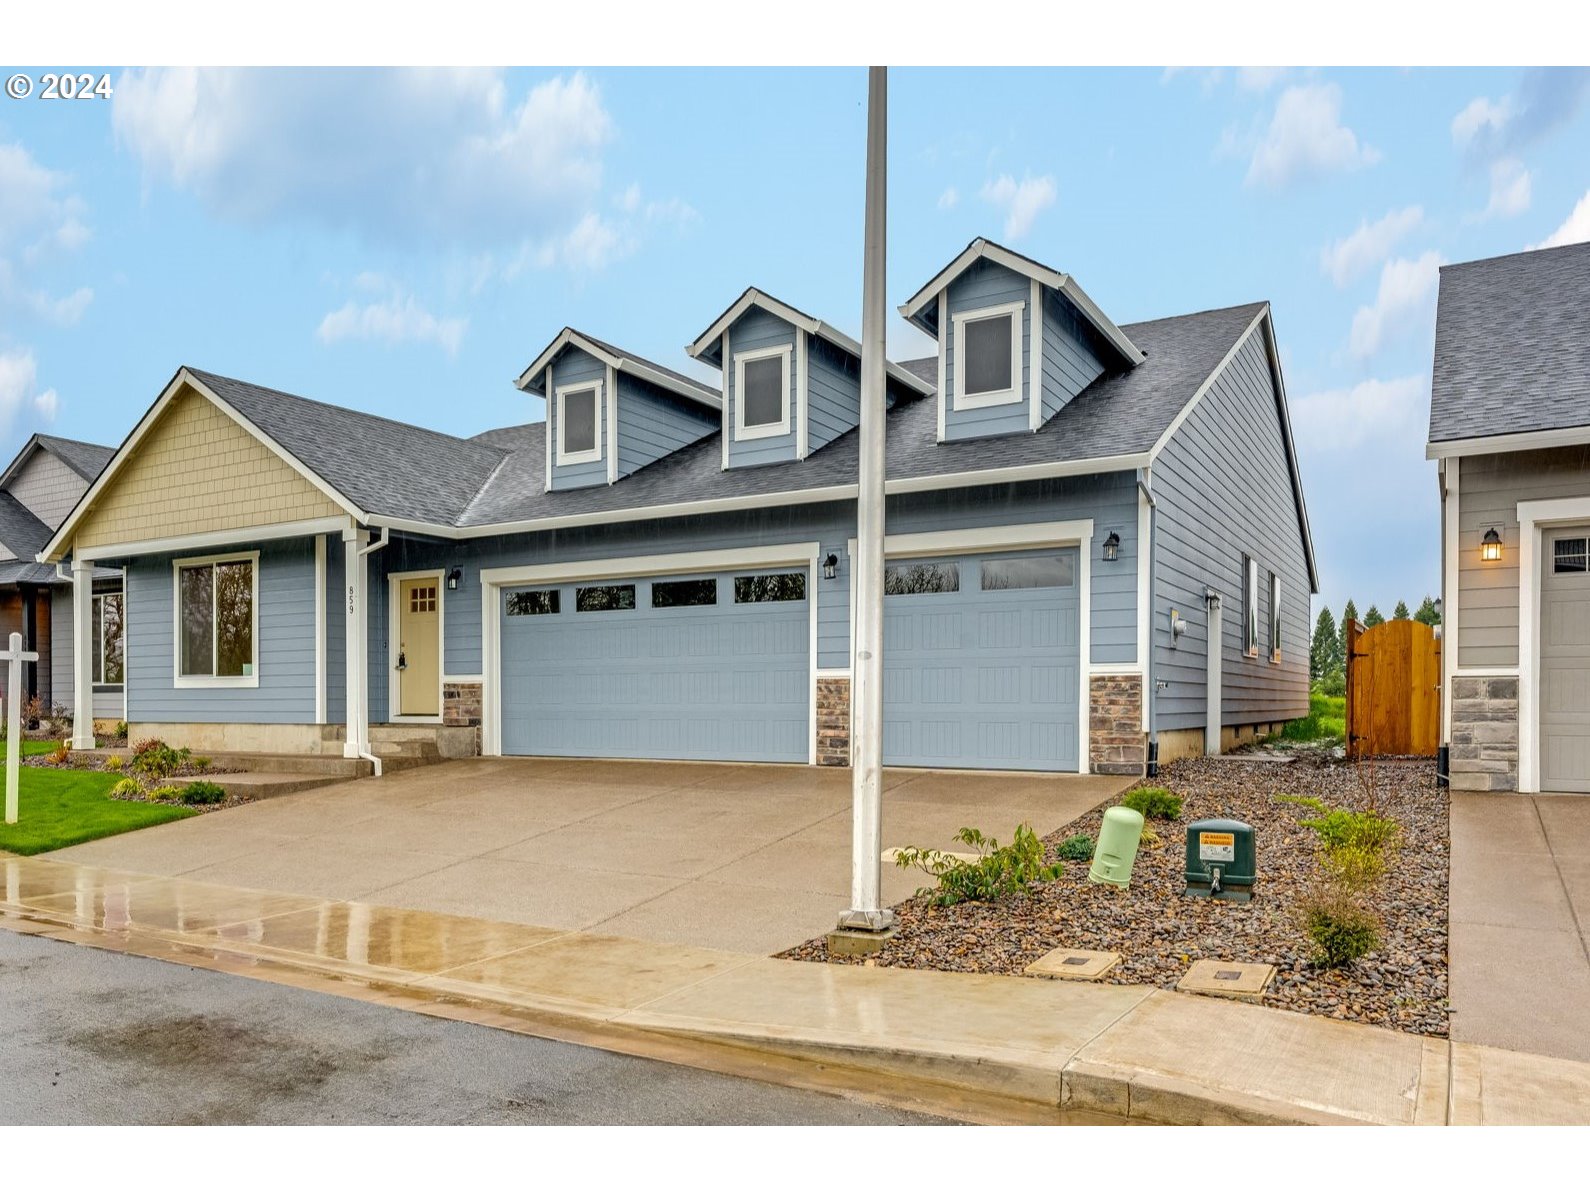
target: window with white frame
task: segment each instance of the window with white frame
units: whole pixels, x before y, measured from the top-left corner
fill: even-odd
[[[563,465],[592,462],[602,459],[601,430],[601,383],[594,382],[560,387],[557,391],[557,443],[556,462]]]
[[[1269,572],[1271,662],[1280,662],[1282,657],[1281,578],[1275,573]]]
[[[735,439],[750,439],[789,434],[791,423],[791,344],[739,353],[734,356]]]
[[[1006,306],[956,314],[952,318],[954,341],[954,403],[956,408],[975,408],[1021,401],[1023,320],[1024,304],[1018,302]]]
[[[1244,580],[1243,590],[1244,594],[1243,648],[1247,656],[1254,657],[1258,656],[1259,596],[1257,560],[1244,554],[1243,558]]]
[[[92,614],[93,652],[91,673],[92,681],[96,686],[121,686],[124,682],[124,598],[122,592],[105,592],[92,596]]]
[[[176,615],[176,680],[179,686],[257,686],[258,553],[176,561],[174,568]]]

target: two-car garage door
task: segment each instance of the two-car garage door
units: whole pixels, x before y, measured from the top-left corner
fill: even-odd
[[[812,743],[811,578],[803,569],[632,578],[502,589],[500,599],[502,751],[509,754],[748,761],[807,762]],[[1079,610],[1077,549],[891,561],[885,577],[885,763],[904,766],[1076,770],[1079,748]]]

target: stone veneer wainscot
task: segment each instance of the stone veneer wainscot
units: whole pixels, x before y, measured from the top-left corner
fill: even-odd
[[[819,765],[848,766],[851,761],[850,730],[850,678],[843,676],[824,676],[817,679],[817,719],[816,758]]]
[[[1454,789],[1480,791],[1513,791],[1517,789],[1519,749],[1519,679],[1515,677],[1454,677],[1449,768],[1451,785]]]
[[[1139,675],[1095,675],[1090,678],[1089,760],[1091,773],[1141,776],[1146,766],[1146,740],[1143,728],[1143,684]]]

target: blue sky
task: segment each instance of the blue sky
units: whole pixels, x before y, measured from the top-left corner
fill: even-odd
[[[34,430],[117,443],[181,363],[464,434],[540,417],[539,405],[509,382],[566,323],[685,369],[683,347],[750,283],[854,332],[859,322],[865,75],[861,70],[573,69],[517,71],[112,71],[113,99],[65,103],[0,99],[0,444],[8,456]],[[1501,70],[899,70],[891,73],[889,294],[898,304],[975,236],[984,234],[1074,275],[1118,323],[1264,299],[1274,303],[1326,601],[1391,604],[1439,589],[1435,468],[1423,460],[1437,265],[1590,237],[1590,79],[1585,72]],[[890,348],[898,357],[926,354],[931,345],[895,319]]]

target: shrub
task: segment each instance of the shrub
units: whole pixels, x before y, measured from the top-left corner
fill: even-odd
[[[120,799],[139,798],[143,797],[143,787],[133,778],[123,778],[114,785],[109,792],[110,797]]]
[[[206,756],[192,756],[188,758],[188,764],[193,768],[201,771],[208,770],[213,763],[211,758]]]
[[[114,754],[110,754],[104,760],[104,769],[112,771],[120,771],[124,769],[125,761],[120,755]]]
[[[1025,892],[1030,883],[1057,879],[1064,873],[1063,864],[1046,865],[1043,860],[1043,846],[1029,824],[1022,824],[1016,828],[1011,844],[1004,846],[974,828],[964,827],[956,835],[956,840],[975,848],[979,855],[976,861],[964,861],[933,849],[905,848],[897,852],[896,863],[900,868],[915,867],[938,879],[938,887],[919,889],[918,895],[931,896],[931,901],[940,906],[950,906],[966,901],[987,901]]]
[[[174,785],[161,785],[147,792],[147,798],[152,801],[175,802],[181,800],[182,791]]]
[[[1065,861],[1091,861],[1094,849],[1094,838],[1085,833],[1080,833],[1069,837],[1058,844],[1055,849],[1057,857]]]
[[[67,742],[61,741],[47,756],[48,762],[53,765],[62,766],[68,763],[70,756],[70,748]]]
[[[1304,826],[1311,828],[1316,832],[1322,848],[1328,853],[1343,848],[1357,848],[1380,852],[1388,850],[1394,842],[1399,826],[1395,820],[1380,815],[1373,811],[1353,811],[1339,808],[1330,810],[1316,818],[1302,821]]]
[[[134,743],[132,747],[132,751],[135,757],[140,756],[156,748],[165,748],[165,743],[159,738],[146,738]]]
[[[37,729],[41,720],[48,714],[48,707],[42,699],[35,695],[24,701],[19,711],[19,716],[24,728],[31,729]]]
[[[1121,806],[1139,812],[1146,819],[1176,820],[1182,814],[1182,800],[1167,789],[1159,787],[1143,787],[1130,792],[1122,799]]]
[[[1373,912],[1338,892],[1310,896],[1302,905],[1303,926],[1314,947],[1314,962],[1322,967],[1335,968],[1351,963],[1372,951],[1379,943],[1380,921]]]
[[[198,780],[189,783],[180,790],[180,800],[186,804],[210,804],[223,802],[227,793],[219,784],[205,780]]]
[[[124,740],[128,737],[128,726],[126,720],[122,720],[117,722],[113,736],[117,739]]]
[[[1322,850],[1320,862],[1327,874],[1345,891],[1355,893],[1367,891],[1377,883],[1384,874],[1387,864],[1387,856],[1384,850],[1355,843]]]
[[[131,767],[156,782],[167,777],[188,761],[191,752],[187,749],[174,749],[157,740],[153,745],[135,752]],[[140,745],[149,744],[141,741]]]

